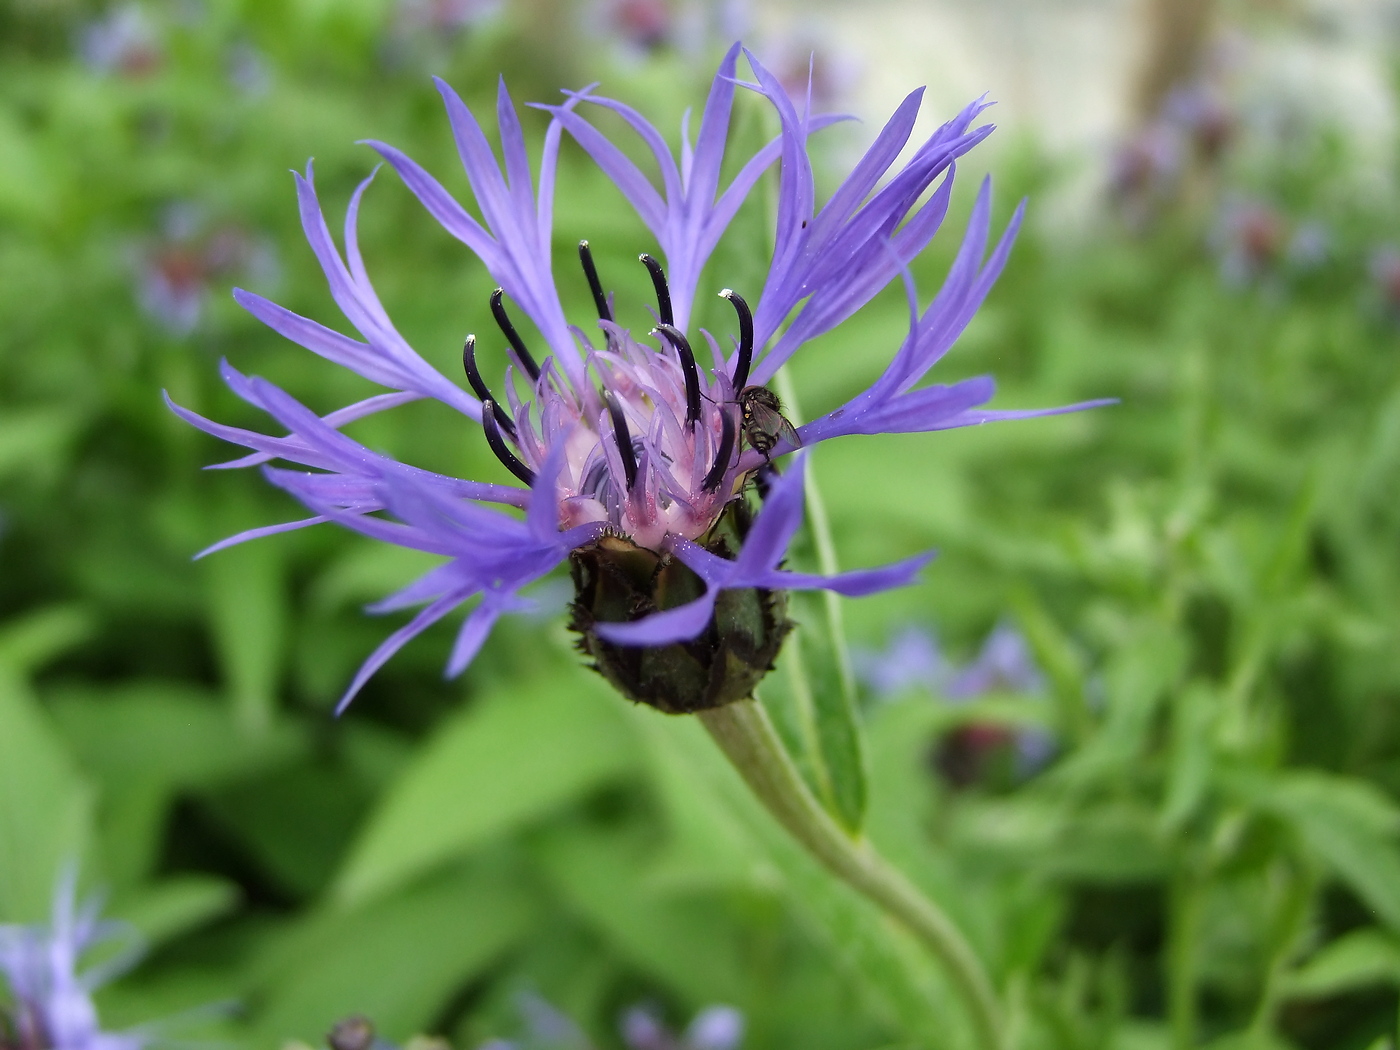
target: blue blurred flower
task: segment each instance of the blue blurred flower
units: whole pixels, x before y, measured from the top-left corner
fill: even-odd
[[[1022,633],[1010,623],[1001,622],[990,632],[973,661],[959,668],[946,658],[933,632],[911,624],[896,634],[886,649],[853,652],[856,673],[877,699],[893,699],[913,688],[921,688],[951,704],[960,705],[1004,691],[1035,697],[1044,693],[1045,680]],[[1056,751],[1055,739],[1045,728],[978,720],[961,724],[947,734],[940,749],[938,765],[950,781],[960,786],[980,780],[992,754],[1011,748],[1017,777],[1025,778],[1044,766]]]
[[[463,352],[470,394],[427,363],[397,332],[373,288],[357,243],[356,216],[373,175],[350,198],[343,258],[321,213],[310,169],[296,180],[303,227],[339,306],[363,337],[355,340],[243,290],[237,302],[288,339],[390,390],[321,418],[274,384],[222,366],[228,386],[290,431],[279,437],[219,424],[172,404],[178,415],[209,433],[254,450],[226,466],[264,465],[277,458],[316,472],[263,466],[268,480],[300,499],[313,516],[238,534],[210,549],[330,520],[382,541],[441,555],[446,562],[371,609],[379,612],[426,606],[373,653],[350,683],[342,707],[402,644],[474,596],[480,600],[459,631],[447,668],[451,676],[467,667],[500,615],[528,607],[519,592],[563,563],[573,550],[616,536],[643,550],[668,553],[699,575],[699,596],[689,603],[627,623],[598,623],[598,635],[615,645],[653,647],[693,638],[705,629],[721,590],[825,588],[856,596],[909,583],[931,554],[881,568],[822,578],[778,568],[802,517],[804,474],[800,457],[774,485],[738,551],[704,546],[707,535],[768,461],[844,435],[921,432],[1068,410],[1002,411],[983,408],[995,389],[988,376],[948,385],[918,385],[966,327],[1003,267],[1022,216],[1020,208],[988,257],[990,185],[982,184],[961,249],[932,305],[920,310],[907,266],[936,235],[949,206],[954,163],[992,130],[972,123],[987,104],[975,101],[897,163],[913,131],[923,92],[910,93],[837,192],[818,210],[807,136],[833,122],[796,106],[769,70],[748,54],[757,82],[743,84],[774,106],[781,133],[748,157],[732,158],[727,143],[740,47],[733,46],[719,65],[694,140],[684,124],[679,158],[639,112],[585,89],[552,106],[536,181],[515,106],[502,81],[496,105],[503,161],[498,161],[476,116],[446,83],[437,82],[483,221],[472,216],[424,168],[390,145],[371,142],[438,222],[473,251],[500,286],[491,303],[509,361],[493,394],[477,363],[475,336]],[[644,255],[657,293],[655,345],[617,319],[585,241],[578,250],[599,319],[591,334],[566,319],[551,267],[552,208],[559,145],[567,132],[611,179],[656,238],[664,263]],[[745,388],[766,383],[803,345],[845,321],[901,276],[908,294],[909,332],[874,385],[763,451],[745,445],[737,398]],[[692,314],[702,270],[751,189],[773,163],[780,163],[775,252],[756,309],[726,288],[741,334],[726,346],[704,331],[713,369],[701,370],[691,346]],[[487,444],[524,487],[463,480],[416,468],[371,451],[339,431],[349,421],[421,398],[434,398],[482,427]],[[660,187],[581,113],[590,106],[607,110],[637,134],[660,170]],[[537,358],[511,319],[506,295],[542,334],[547,354]]]
[[[636,1006],[629,1008],[623,1015],[620,1026],[622,1038],[629,1050],[735,1050],[742,1041],[745,1027],[743,1014],[732,1006],[714,1005],[701,1010],[682,1033],[674,1033],[650,1006]]]
[[[853,648],[852,661],[857,676],[878,699],[893,699],[914,688],[921,688],[931,692],[937,692],[950,675],[950,668],[936,637],[931,630],[911,624],[898,631],[885,650]]]
[[[1284,255],[1287,245],[1288,230],[1284,217],[1276,207],[1262,200],[1250,198],[1235,198],[1226,201],[1222,207],[1211,232],[1211,239],[1219,256],[1222,277],[1227,285],[1240,286],[1252,283],[1271,273]]]
[[[467,29],[495,16],[502,6],[502,0],[400,0],[397,12],[400,27],[410,31],[434,34],[453,33]]]
[[[949,699],[961,701],[974,699],[999,691],[1032,694],[1041,692],[1044,687],[1043,677],[1021,632],[1009,623],[1003,622],[998,624],[985,640],[975,660],[952,675],[943,686],[943,692]]]
[[[93,71],[104,74],[114,74],[134,79],[143,77],[155,71],[164,62],[164,51],[156,26],[139,4],[125,4],[111,8],[105,16],[86,25],[81,32],[78,49],[83,62]]]
[[[187,201],[169,205],[162,213],[158,235],[148,238],[135,253],[134,267],[137,284],[137,299],[144,313],[174,336],[189,336],[203,320],[213,284],[234,274],[255,275],[271,282],[275,277],[277,262],[270,245],[233,225],[210,227],[203,209]]]
[[[75,879],[71,872],[62,879],[55,896],[51,921],[48,925],[0,925],[0,970],[9,986],[11,1042],[6,1038],[5,1008],[0,1005],[0,1045],[21,1050],[140,1050],[152,1040],[149,1035],[138,1032],[103,1032],[91,996],[93,990],[131,965],[138,951],[132,932],[121,924],[98,921],[98,907],[92,901],[78,909],[75,902]],[[79,960],[90,948],[115,940],[126,942],[103,963],[79,972]]]

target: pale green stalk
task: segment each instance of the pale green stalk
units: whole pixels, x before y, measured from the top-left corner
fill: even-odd
[[[820,805],[802,779],[761,705],[753,700],[744,700],[698,714],[703,724],[761,802],[794,838],[830,871],[898,920],[939,958],[969,1011],[982,1050],[1002,1050],[1001,1010],[988,975],[969,943],[948,916],[881,856],[867,840],[850,838]]]

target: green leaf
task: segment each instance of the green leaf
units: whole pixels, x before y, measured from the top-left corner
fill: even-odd
[[[1312,850],[1374,910],[1379,919],[1393,930],[1400,930],[1400,850],[1395,839],[1400,831],[1400,809],[1377,787],[1362,781],[1310,771],[1280,773],[1268,778],[1252,779],[1241,785],[1256,805],[1289,823]]]
[[[93,794],[25,685],[9,668],[0,665],[0,921],[34,921],[47,917],[57,878],[64,865],[78,862],[90,838]]]
[[[303,753],[306,743],[304,735],[288,723],[279,723],[267,735],[254,740],[239,732],[234,715],[207,690],[165,682],[137,682],[106,689],[72,688],[54,691],[48,698],[54,719],[85,769],[114,787],[137,782],[155,782],[179,788],[203,788],[280,765]]]
[[[1161,818],[1161,827],[1169,835],[1181,827],[1193,814],[1209,790],[1212,761],[1212,732],[1220,704],[1218,694],[1202,682],[1194,682],[1177,697],[1171,708],[1172,722],[1168,780]]]
[[[1045,609],[1036,594],[1025,586],[1012,591],[1011,600],[1017,621],[1033,653],[1037,666],[1043,668],[1050,680],[1058,710],[1061,729],[1072,742],[1082,741],[1089,732],[1091,716],[1086,703],[1084,659],[1079,650]]]
[[[0,664],[8,667],[16,674],[24,675],[37,669],[49,660],[87,639],[93,631],[92,617],[82,608],[72,605],[54,605],[8,621],[0,631]]]
[[[619,701],[593,680],[571,669],[567,674],[528,681],[515,690],[493,692],[442,726],[387,794],[361,834],[336,884],[335,897],[343,903],[360,902],[389,890],[440,863],[465,854],[484,842],[554,811],[606,781],[626,774],[635,763],[635,748],[617,712]]]
[[[646,856],[636,835],[612,833],[570,825],[554,829],[539,845],[538,853],[552,885],[585,922],[599,930],[632,964],[687,998],[692,1008],[716,1001],[742,1004],[747,998],[740,944],[740,931],[711,902],[650,886],[643,877]]]
[[[1284,995],[1295,998],[1327,998],[1359,989],[1384,984],[1393,985],[1400,984],[1400,944],[1391,936],[1377,929],[1360,929],[1347,934],[1324,946],[1304,964],[1284,978],[1282,990]]]
[[[232,711],[214,695],[196,688],[156,682],[134,682],[107,689],[65,688],[48,697],[56,725],[86,772],[98,779],[102,793],[102,819],[99,825],[103,877],[120,887],[137,884],[151,873],[159,861],[171,806],[180,791],[206,789],[287,764],[305,751],[305,738],[290,725],[281,722],[256,738],[240,731]]]
[[[241,895],[237,885],[229,880],[207,875],[190,874],[168,878],[147,886],[138,892],[115,901],[110,911],[113,917],[131,923],[141,934],[148,946],[155,946],[205,924],[233,910],[239,902]]]
[[[277,1046],[289,1038],[302,1038],[317,1046],[334,1022],[353,1012],[371,1016],[384,1037],[397,1042],[428,1025],[457,990],[489,966],[529,930],[537,918],[537,903],[516,873],[496,870],[450,871],[413,888],[354,911],[332,909],[312,916],[258,965],[253,990],[263,1003],[254,1020],[250,1045]]]
[[[266,732],[274,719],[288,617],[282,550],[276,543],[247,543],[213,554],[203,563],[207,581],[207,606],[216,649],[240,730],[252,734]]]

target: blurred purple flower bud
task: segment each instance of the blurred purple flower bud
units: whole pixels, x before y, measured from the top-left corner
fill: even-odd
[[[1287,227],[1283,216],[1270,204],[1256,199],[1238,199],[1225,202],[1210,235],[1219,256],[1222,276],[1227,284],[1238,286],[1251,283],[1272,270],[1282,257],[1287,243]]]
[[[1019,780],[1028,779],[1046,766],[1058,751],[1058,744],[1053,734],[1041,727],[1027,726],[1016,731],[1015,742],[1016,754],[1015,771]]]
[[[205,233],[205,216],[197,206],[183,202],[165,209],[161,233],[137,252],[138,300],[143,310],[170,333],[183,337],[194,331],[201,321],[214,280],[238,273],[272,279],[277,269],[270,245],[253,239],[238,227],[222,226]]]
[[[628,1050],[736,1050],[742,1041],[745,1025],[743,1014],[736,1008],[724,1005],[712,1005],[701,1010],[687,1028],[683,1036],[678,1037],[663,1022],[652,1007],[638,1004],[625,1011],[620,1022],[620,1033]]]
[[[1127,219],[1135,224],[1146,220],[1152,211],[1174,188],[1183,171],[1184,149],[1180,132],[1165,122],[1157,121],[1139,129],[1115,150],[1109,163],[1108,192],[1123,210]]]
[[[501,0],[401,0],[397,16],[400,28],[410,32],[439,33],[455,33],[472,27],[497,14],[503,5]]]
[[[1371,255],[1368,268],[1374,286],[1387,310],[1392,311],[1400,311],[1400,249],[1392,244],[1385,244],[1374,250]]]
[[[851,53],[841,50],[816,26],[808,24],[797,27],[785,34],[774,37],[763,50],[765,62],[788,93],[801,106],[805,106],[810,96],[811,112],[829,112],[842,108],[859,81],[861,72],[859,63]]]
[[[692,1021],[686,1030],[684,1044],[688,1050],[735,1050],[741,1043],[745,1029],[744,1015],[737,1008],[723,1005],[715,1005],[703,1009]]]
[[[517,1005],[524,1020],[529,1038],[528,1045],[555,1050],[586,1050],[589,1044],[582,1031],[574,1021],[536,993],[528,992],[518,996]]]
[[[620,1034],[625,1045],[631,1050],[676,1050],[676,1042],[673,1035],[651,1007],[636,1005],[627,1009],[623,1014],[619,1026]]]
[[[272,73],[266,57],[258,48],[247,42],[240,42],[230,47],[227,58],[227,72],[230,83],[246,98],[260,98],[270,91],[272,83]]]
[[[79,52],[83,62],[94,72],[139,78],[154,72],[163,62],[164,54],[155,26],[141,7],[134,3],[111,9],[105,16],[85,26],[80,35]]]
[[[679,24],[678,13],[668,0],[595,0],[590,21],[595,34],[616,44],[624,53],[638,58],[647,56],[677,43]]]
[[[1308,220],[1298,225],[1289,241],[1285,254],[1288,263],[1296,269],[1304,270],[1313,269],[1325,263],[1331,255],[1333,242],[1332,230],[1325,224],[1316,220]]]
[[[1168,96],[1163,106],[1163,118],[1183,129],[1201,159],[1213,163],[1219,159],[1234,137],[1238,123],[1236,115],[1221,93],[1211,85],[1202,81],[1196,81],[1176,87]]]

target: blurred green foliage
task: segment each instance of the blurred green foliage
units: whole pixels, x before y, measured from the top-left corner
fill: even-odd
[[[299,229],[287,169],[314,157],[331,224],[373,157],[354,142],[384,137],[466,192],[428,72],[442,72],[474,104],[489,104],[503,69],[519,102],[602,72],[666,128],[698,97],[706,68],[674,53],[608,70],[606,47],[569,47],[572,23],[517,5],[456,35],[426,34],[380,3],[312,0],[147,4],[144,48],[105,65],[90,34],[114,15],[73,3],[16,0],[0,8],[0,921],[42,918],[59,865],[75,856],[152,947],[141,969],[102,994],[113,1028],[231,999],[238,1007],[213,1027],[248,1047],[317,1039],[339,1016],[370,1013],[390,1038],[437,1031],[464,1045],[517,1032],[516,1000],[538,991],[604,1047],[626,1005],[650,999],[679,1024],[709,1002],[744,1011],[749,1048],[955,1047],[965,1037],[943,978],[912,941],[800,852],[750,798],[695,722],[630,708],[586,672],[558,616],[505,622],[461,683],[443,683],[448,631],[432,631],[394,659],[337,722],[328,709],[383,633],[359,608],[423,568],[417,558],[324,527],[253,543],[191,564],[191,553],[236,530],[297,515],[254,473],[200,473],[227,453],[162,407],[161,389],[200,412],[256,427],[264,424],[221,389],[216,363],[271,377],[321,412],[372,391],[237,311],[226,293],[235,282],[327,322],[335,316]],[[1199,209],[1185,204],[1146,233],[1024,234],[1004,278],[939,381],[990,370],[1002,382],[998,405],[1045,405],[1109,395],[1119,406],[1076,416],[912,437],[852,439],[813,458],[843,566],[870,565],[935,545],[942,553],[919,587],[846,606],[850,635],[877,647],[906,623],[936,627],[957,654],[1009,617],[1029,641],[1048,683],[1045,696],[994,694],[956,707],[921,689],[861,709],[867,834],[968,931],[1013,1009],[1015,1046],[1044,1048],[1362,1047],[1393,1029],[1400,982],[1400,359],[1394,320],[1363,256],[1386,222],[1328,188],[1343,158],[1321,141],[1302,161],[1261,176],[1280,200],[1332,222],[1332,256],[1308,271],[1222,283]],[[406,337],[449,375],[466,329],[486,324],[489,277],[389,176],[373,187],[361,221],[370,270]],[[641,315],[648,287],[636,253],[651,246],[618,197],[575,149],[561,158],[557,251],[590,238],[623,312]],[[808,416],[828,410],[878,373],[904,332],[903,299],[883,296],[858,321],[805,350],[791,369]],[[411,462],[473,478],[505,479],[479,437],[433,406],[415,405],[357,424],[354,433]],[[949,781],[933,759],[970,726],[1053,733],[1056,754],[1036,774]],[[1000,206],[1053,184],[1053,172],[1003,152]],[[727,244],[714,287],[758,286],[752,244]],[[930,295],[956,246],[951,229],[916,268]],[[826,785],[828,796],[858,790],[859,749],[817,742],[857,772]],[[769,701],[780,715],[798,681],[784,665]],[[807,643],[820,694],[831,650]],[[587,311],[583,281],[563,282],[568,306]]]

